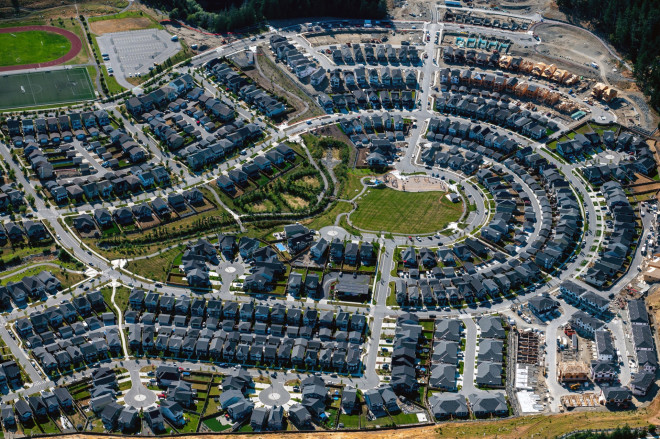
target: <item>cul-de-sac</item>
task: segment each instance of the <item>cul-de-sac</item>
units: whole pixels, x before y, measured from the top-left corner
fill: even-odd
[[[657,324],[660,317],[660,113],[660,0],[1,0],[0,5],[0,436],[11,439],[24,437],[199,436],[246,438],[524,438],[623,439],[655,437],[660,421]]]

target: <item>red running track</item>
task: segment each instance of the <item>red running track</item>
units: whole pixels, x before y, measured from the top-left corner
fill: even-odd
[[[0,72],[55,66],[72,60],[78,54],[82,48],[82,44],[80,38],[74,33],[70,31],[56,27],[50,26],[36,26],[27,26],[8,28],[0,28],[0,33],[15,33],[27,31],[45,31],[59,34],[68,39],[71,43],[71,49],[67,54],[55,60],[42,63],[27,64],[23,65],[8,66],[0,67]]]

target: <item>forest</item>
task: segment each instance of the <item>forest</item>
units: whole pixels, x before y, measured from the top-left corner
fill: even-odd
[[[225,32],[255,26],[267,19],[287,19],[292,18],[329,16],[351,18],[385,18],[387,11],[386,0],[232,0],[144,0],[150,6],[169,11],[170,18],[178,20],[216,32]]]
[[[642,91],[650,97],[650,104],[655,110],[660,110],[660,0],[557,0],[558,8],[570,16],[591,22],[597,31],[608,39],[623,56],[631,61],[634,67],[634,74]]]

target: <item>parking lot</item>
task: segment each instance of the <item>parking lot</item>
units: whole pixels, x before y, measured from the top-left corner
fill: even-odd
[[[108,54],[104,58],[108,70],[113,69],[115,74],[119,74],[125,77],[129,77],[136,74],[143,75],[149,73],[149,67],[162,63],[182,49],[179,41],[172,41],[170,34],[163,30],[152,29],[139,30],[104,34],[96,39],[102,54]]]

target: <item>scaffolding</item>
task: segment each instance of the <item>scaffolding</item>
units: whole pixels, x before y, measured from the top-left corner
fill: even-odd
[[[534,365],[539,364],[539,337],[537,333],[532,331],[524,332],[525,331],[519,333],[517,359],[519,363]]]

